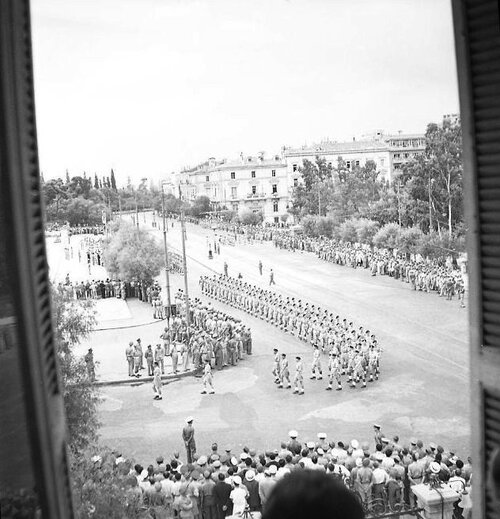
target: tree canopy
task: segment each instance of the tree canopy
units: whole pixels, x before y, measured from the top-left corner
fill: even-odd
[[[137,228],[129,223],[122,221],[104,242],[103,249],[104,259],[107,270],[113,276],[119,279],[130,281],[152,281],[154,277],[158,276],[164,263],[163,251],[160,245],[151,234],[145,231]]]
[[[89,300],[74,300],[69,292],[63,287],[52,287],[52,311],[54,323],[55,339],[60,377],[62,385],[67,424],[69,433],[69,443],[72,450],[78,452],[96,441],[99,424],[97,413],[99,394],[95,382],[89,379],[84,358],[76,355],[73,348],[91,333],[96,323],[93,302]]]

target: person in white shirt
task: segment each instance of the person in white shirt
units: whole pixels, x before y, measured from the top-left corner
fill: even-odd
[[[385,504],[385,491],[384,493],[385,486],[389,479],[388,473],[381,467],[377,461],[373,461],[372,486],[372,495],[373,499],[383,499]]]
[[[246,486],[242,485],[242,481],[240,476],[234,476],[233,479],[234,488],[230,494],[230,498],[233,503],[233,516],[242,515],[246,508],[247,504],[248,491]]]

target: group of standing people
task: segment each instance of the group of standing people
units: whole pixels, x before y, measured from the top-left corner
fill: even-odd
[[[125,351],[128,368],[128,377],[142,377],[141,371],[147,369],[148,376],[160,379],[159,385],[154,383],[155,393],[161,393],[161,375],[165,374],[167,357],[170,361],[173,374],[192,369],[202,373],[203,393],[214,394],[214,389],[212,369],[221,370],[226,367],[236,365],[248,355],[252,355],[252,337],[250,328],[228,314],[214,309],[210,303],[205,304],[197,298],[189,300],[189,326],[186,319],[185,298],[182,289],[175,294],[176,313],[170,318],[155,347],[149,345],[144,349],[140,338],[130,342]]]

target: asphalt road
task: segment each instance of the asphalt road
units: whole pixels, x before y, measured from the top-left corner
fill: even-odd
[[[207,452],[214,441],[236,449],[245,445],[259,449],[276,447],[291,428],[297,429],[303,440],[314,439],[319,431],[326,431],[330,440],[372,440],[371,427],[374,421],[381,422],[383,431],[388,437],[398,433],[404,445],[414,436],[426,442],[434,441],[467,456],[469,449],[469,385],[467,309],[461,309],[457,301],[446,301],[436,295],[410,291],[409,285],[386,277],[373,277],[365,270],[342,267],[321,261],[311,254],[277,250],[269,243],[251,245],[223,246],[220,255],[209,261],[207,240],[213,240],[213,231],[188,224],[187,241],[189,288],[191,297],[201,297],[198,283],[199,275],[222,271],[224,261],[228,262],[230,275],[242,273],[244,280],[264,286],[268,285],[270,268],[274,269],[276,285],[273,290],[320,306],[374,332],[383,348],[381,378],[364,389],[344,388],[343,392],[326,392],[326,381],[310,381],[307,375],[304,397],[276,387],[271,374],[273,346],[290,355],[300,352],[308,369],[311,359],[310,347],[271,325],[225,305],[212,301],[213,305],[239,317],[252,328],[254,354],[234,368],[215,373],[215,395],[201,395],[200,379],[188,378],[165,385],[163,401],[154,401],[150,384],[104,388],[100,411],[102,441],[147,464],[160,453],[169,454],[183,446],[180,434],[186,415],[194,416],[198,451]],[[176,222],[168,231],[168,243],[173,249],[180,250],[180,225]],[[125,345],[130,338],[130,330],[117,330],[107,340]],[[183,285],[182,276],[171,275],[172,294]],[[260,277],[257,266],[261,259],[265,272]],[[160,240],[161,231],[151,230]],[[151,229],[149,219],[145,227]]]

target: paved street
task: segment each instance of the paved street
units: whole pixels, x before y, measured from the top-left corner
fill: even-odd
[[[317,432],[324,429],[333,440],[370,439],[372,421],[381,421],[385,435],[399,434],[405,444],[413,435],[427,441],[433,440],[466,455],[470,437],[469,422],[467,327],[467,310],[459,308],[458,301],[448,302],[433,294],[413,293],[407,284],[384,277],[371,277],[366,271],[337,266],[322,261],[310,254],[276,250],[271,244],[222,246],[221,255],[208,260],[207,236],[212,239],[213,231],[187,225],[187,249],[191,296],[200,297],[198,275],[222,272],[224,260],[228,262],[230,275],[242,273],[244,280],[266,286],[270,267],[275,271],[276,291],[330,309],[337,314],[373,331],[384,348],[381,379],[365,389],[345,389],[341,392],[325,392],[326,383],[306,380],[306,394],[300,397],[276,388],[271,375],[273,346],[288,354],[303,353],[306,367],[310,365],[311,351],[304,343],[266,323],[225,305],[212,301],[213,305],[237,316],[252,327],[254,354],[234,368],[215,373],[216,395],[200,395],[200,380],[191,377],[170,383],[165,387],[163,401],[154,401],[150,384],[139,383],[132,386],[106,387],[103,391],[101,439],[108,445],[120,448],[124,453],[148,463],[158,452],[169,453],[182,448],[180,433],[185,415],[194,415],[198,449],[205,452],[213,441],[236,448],[245,445],[257,448],[276,446],[290,428],[297,428],[302,439],[315,438]],[[109,352],[121,352],[115,361],[113,353],[108,353],[106,363],[116,362],[116,373],[126,369],[123,352],[128,340],[161,333],[161,323],[142,327],[94,333],[92,343],[107,344]],[[177,221],[168,231],[169,244],[180,251],[180,225]],[[171,275],[173,293],[182,285],[182,276]],[[259,259],[264,263],[264,275],[259,276],[257,267]]]

